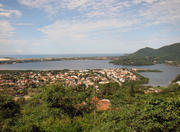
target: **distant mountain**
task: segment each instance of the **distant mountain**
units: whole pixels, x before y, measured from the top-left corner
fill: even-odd
[[[162,57],[160,58],[173,61],[178,60],[180,60],[180,43],[177,43],[170,45],[159,48],[160,49],[155,49],[147,47],[139,50],[136,52],[132,54],[129,54],[137,57],[145,56],[154,57]]]
[[[166,63],[174,65],[179,65],[180,63],[180,43],[176,43],[174,44],[162,47],[158,49],[155,49],[147,47],[139,50],[134,53],[121,57],[119,57],[119,59],[114,60],[111,62],[115,64],[128,65],[151,65],[159,63]]]
[[[147,47],[142,49],[141,49],[132,54],[129,55],[131,55],[139,57],[144,56],[150,56],[155,53],[156,50],[152,48]]]

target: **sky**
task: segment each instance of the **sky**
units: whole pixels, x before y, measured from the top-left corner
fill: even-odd
[[[141,48],[148,47],[157,48],[174,43],[180,42],[180,0],[0,0],[0,55],[37,54],[88,54],[92,53],[96,54],[129,53],[133,52]]]

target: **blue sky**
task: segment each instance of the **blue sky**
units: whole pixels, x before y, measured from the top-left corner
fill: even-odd
[[[66,54],[111,53],[128,53],[133,52],[141,48],[146,47],[158,48],[162,46],[178,42],[180,42],[180,0],[0,0],[0,54]]]

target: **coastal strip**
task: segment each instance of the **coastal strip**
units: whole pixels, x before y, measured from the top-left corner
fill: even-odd
[[[11,58],[6,57],[8,58],[0,58],[0,64],[9,64],[22,63],[37,62],[52,61],[57,61],[72,60],[110,60],[118,58],[119,57],[113,56],[114,57],[110,56],[104,56],[100,57],[79,57],[63,58],[27,58],[23,59]]]
[[[163,71],[156,69],[136,69],[137,72],[163,72]]]

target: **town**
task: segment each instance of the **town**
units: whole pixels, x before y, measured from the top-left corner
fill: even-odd
[[[0,91],[4,91],[13,96],[23,96],[28,94],[28,88],[36,88],[42,86],[59,82],[63,85],[68,86],[72,86],[83,85],[86,87],[97,85],[100,85],[109,83],[110,81],[114,81],[118,83],[121,85],[127,81],[132,80],[136,81],[139,78],[133,73],[135,73],[135,69],[127,70],[129,69],[98,69],[94,70],[72,70],[52,71],[13,71],[1,72],[0,75]]]

